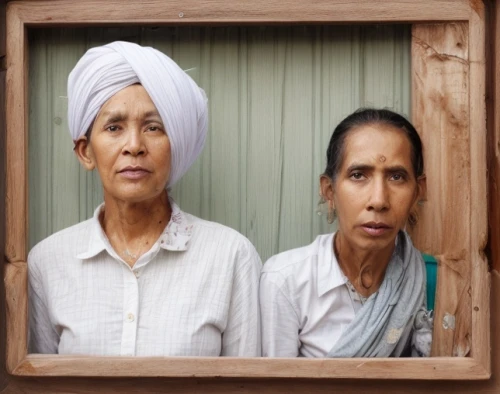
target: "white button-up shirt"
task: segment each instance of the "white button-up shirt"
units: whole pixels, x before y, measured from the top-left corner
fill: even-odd
[[[223,225],[206,221],[184,213],[171,201],[173,211],[171,219],[164,231],[150,250],[140,257],[132,268],[118,256],[111,246],[98,220],[102,205],[96,210],[93,218],[61,231],[47,238],[34,247],[28,256],[30,308],[30,353],[143,356],[261,356],[258,294],[258,285],[261,261],[253,245],[241,234]]]
[[[353,320],[357,311],[362,307],[361,300],[356,292],[351,292],[346,285],[347,279],[341,270],[333,251],[333,234],[319,235],[311,245],[287,251],[272,257],[264,265],[261,276],[260,289],[261,322],[262,328],[262,352],[264,357],[325,357],[341,336],[342,332]]]

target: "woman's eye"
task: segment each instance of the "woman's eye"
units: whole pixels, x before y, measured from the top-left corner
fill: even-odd
[[[106,130],[113,132],[119,131],[118,130],[118,126],[114,125],[109,125],[111,126],[106,127]]]
[[[361,180],[363,178],[363,174],[359,172],[355,172],[357,173],[352,173],[350,177],[353,179],[357,180]]]
[[[148,126],[147,129],[147,131],[151,131],[154,132],[158,131],[162,131],[162,128],[158,126]]]
[[[402,174],[393,174],[391,177],[392,180],[396,181],[400,181],[405,179],[404,175]]]

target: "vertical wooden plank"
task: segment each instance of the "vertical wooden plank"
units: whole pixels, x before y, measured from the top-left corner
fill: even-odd
[[[27,263],[23,262],[17,262],[15,263],[7,263],[4,268],[5,270],[4,282],[6,293],[6,369],[11,374],[26,356],[27,352],[28,313]]]
[[[0,62],[3,63],[2,57],[3,59],[6,55],[6,0],[0,0]],[[0,69],[4,69],[6,65],[1,65]]]
[[[470,108],[470,139],[471,201],[473,205],[470,218],[471,240],[472,330],[472,347],[471,356],[481,364],[487,371],[491,371],[490,338],[489,324],[490,320],[489,298],[490,294],[490,280],[488,263],[485,254],[485,250],[488,237],[488,203],[487,164],[486,160],[487,152],[486,148],[487,138],[486,115],[486,79],[485,10],[483,2],[479,2],[473,8],[469,22],[469,42],[474,44],[469,46],[470,80],[469,98]]]
[[[6,95],[6,73],[5,68],[6,64],[5,60],[6,50],[6,4],[5,0],[0,0],[0,278],[4,278],[4,272],[5,262],[3,256],[5,256],[5,168],[6,164],[5,160],[6,146],[5,136],[6,132],[5,93]],[[6,340],[5,305],[5,287],[3,281],[0,281],[0,393],[4,390],[8,383],[8,378],[5,367]]]
[[[5,154],[6,150],[5,141],[5,134],[6,130],[5,123],[5,70],[0,70],[0,278],[4,278],[4,274],[5,262],[3,257],[5,252],[4,248],[5,234],[5,211],[4,207],[5,195]],[[3,281],[0,281],[0,393],[7,386],[7,376],[5,372],[6,330],[5,317],[5,287]],[[5,23],[5,17],[0,13],[0,24]],[[0,3],[0,9],[5,5]]]
[[[489,122],[488,133],[488,144],[489,204],[489,221],[490,229],[489,246],[491,261],[493,268],[500,272],[500,162],[500,5],[498,1],[492,1],[491,14],[491,30],[488,36],[490,40],[490,56],[489,54],[491,80],[488,84],[490,101],[490,109],[488,115]]]
[[[18,16],[14,7],[8,7],[6,29],[7,33],[6,82],[6,144],[10,147],[6,151],[6,198],[5,202],[6,218],[5,222],[7,228],[5,245],[5,255],[8,261],[13,262],[26,261],[27,221],[27,176],[27,165],[26,161],[27,149],[27,96],[25,80],[27,73],[27,45],[24,26]]]
[[[437,301],[432,352],[434,356],[464,356],[468,354],[471,346],[471,299],[470,295],[471,247],[470,205],[471,201],[471,167],[469,125],[469,88],[468,27],[466,23],[434,24],[414,25],[412,30],[413,104],[413,120],[423,139],[425,163],[427,169],[428,201],[421,213],[420,221],[413,234],[416,245],[424,252],[438,255],[440,264],[438,279]]]
[[[5,168],[6,164],[5,160],[6,144],[5,138],[6,130],[5,96],[6,92],[6,73],[5,69],[6,65],[5,59],[6,51],[6,0],[0,0],[0,278],[4,278],[4,266],[5,262],[3,256],[5,256]],[[0,392],[2,392],[8,383],[8,379],[5,369],[6,333],[5,314],[5,288],[2,280],[0,282]]]

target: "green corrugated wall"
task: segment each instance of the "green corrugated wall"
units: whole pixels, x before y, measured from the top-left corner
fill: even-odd
[[[103,197],[98,174],[82,171],[72,150],[73,144],[67,130],[66,77],[87,48],[116,40],[126,40],[156,47],[170,56],[204,88],[209,98],[210,125],[208,139],[203,153],[180,183],[174,187],[173,195],[183,210],[204,218],[225,224],[243,233],[253,242],[264,261],[274,253],[310,243],[317,234],[333,230],[317,212],[319,175],[324,170],[326,149],[332,130],[341,119],[360,106],[388,107],[409,116],[410,109],[410,26],[385,25],[378,26],[214,27],[168,27],[86,28],[30,30],[29,114],[29,247],[58,230],[89,218]]]

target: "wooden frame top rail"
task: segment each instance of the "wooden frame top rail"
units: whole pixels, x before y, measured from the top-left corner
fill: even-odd
[[[422,1],[404,0],[353,1],[337,0],[318,0],[313,3],[301,0],[271,1],[266,0],[244,1],[235,1],[215,0],[202,2],[195,0],[185,0],[181,2],[174,0],[152,0],[128,2],[117,0],[85,0],[81,1],[65,0],[48,1],[44,0],[14,1],[8,5],[14,8],[26,25],[31,26],[62,25],[90,25],[133,24],[137,25],[165,23],[204,24],[252,23],[256,24],[279,23],[365,23],[397,22],[462,21],[469,21],[471,11],[476,12],[469,1],[459,0],[426,0]],[[96,8],[101,15],[96,15]]]
[[[9,373],[20,376],[207,377],[346,379],[480,380],[490,378],[489,283],[488,266],[484,254],[487,230],[485,83],[485,35],[484,6],[482,1],[448,0],[370,0],[319,0],[312,2],[297,0],[186,1],[162,0],[132,1],[71,0],[27,0],[7,2],[7,104],[6,260],[5,271],[7,322],[7,368]],[[184,25],[380,23],[414,23],[412,42],[413,116],[417,127],[424,125],[424,136],[443,153],[449,153],[452,161],[439,169],[441,178],[448,167],[461,170],[461,179],[447,182],[448,191],[459,193],[466,189],[466,196],[461,196],[458,208],[440,200],[429,207],[417,236],[422,245],[429,245],[430,252],[440,255],[442,264],[453,273],[453,264],[460,264],[459,277],[442,291],[455,290],[470,296],[458,312],[452,304],[443,303],[438,313],[458,314],[457,329],[441,333],[447,348],[462,352],[470,357],[439,357],[423,359],[319,359],[215,358],[145,358],[48,356],[27,354],[27,213],[28,47],[26,30],[33,27],[186,24]],[[456,221],[448,225],[454,228],[463,227],[463,221],[471,223],[465,234],[457,234],[456,239],[439,244],[426,229],[434,227],[430,220],[444,216]],[[441,186],[435,184],[429,195]],[[441,107],[435,103],[450,103]]]

